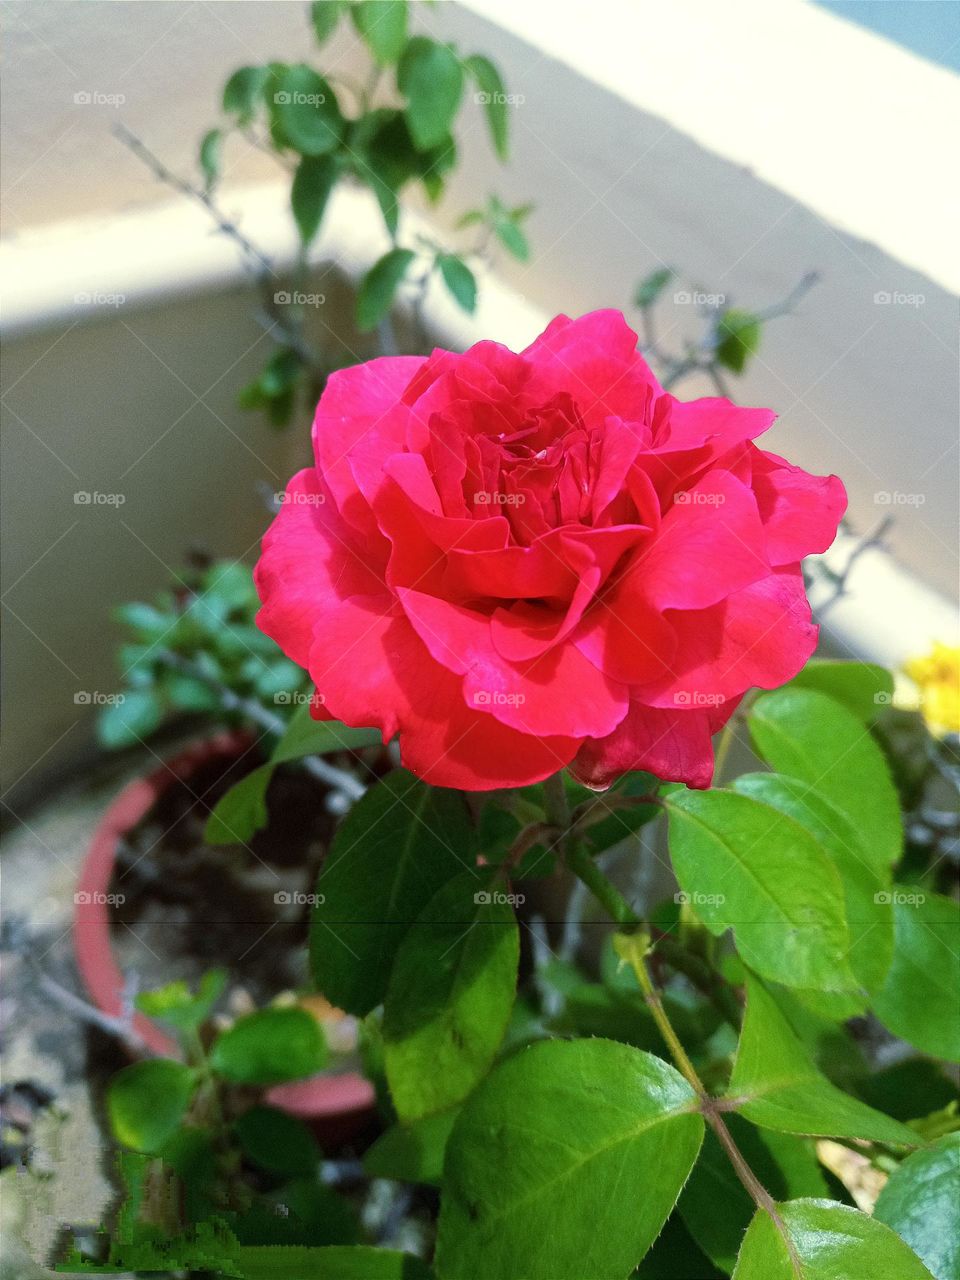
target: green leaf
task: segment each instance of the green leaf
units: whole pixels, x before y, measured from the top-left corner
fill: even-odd
[[[306,64],[296,64],[284,69],[274,82],[271,107],[271,114],[288,144],[304,156],[318,156],[333,152],[340,144],[344,123],[334,91],[327,81]]]
[[[788,687],[811,689],[821,692],[843,705],[865,724],[871,723],[887,704],[892,703],[893,677],[888,670],[878,665],[851,661],[826,659],[814,659],[809,661]]]
[[[401,1121],[408,1122],[454,1105],[467,1096],[488,1071],[505,1033],[516,993],[519,935],[512,906],[503,890],[489,889],[489,877],[479,878],[473,868],[453,878],[434,895],[398,947],[387,989],[383,1026],[386,1072],[392,1100]]]
[[[322,45],[332,34],[338,25],[344,6],[343,0],[313,0],[311,7],[311,19],[317,41]]]
[[[740,1181],[726,1152],[711,1129],[707,1128],[701,1152],[678,1202],[678,1209],[692,1237],[707,1256],[728,1274],[733,1270],[742,1239],[755,1210],[755,1203]],[[827,1195],[827,1185],[815,1156],[802,1140],[792,1136],[771,1133],[764,1135],[737,1115],[727,1115],[725,1122],[739,1150],[762,1185],[776,1199]]]
[[[171,1137],[183,1121],[189,1107],[196,1084],[196,1074],[182,1063],[167,1059],[158,1058],[132,1064],[122,1069],[109,1083],[106,1099],[107,1111],[113,1133],[119,1142],[134,1150],[151,1154],[157,1152]]]
[[[384,1132],[366,1152],[363,1159],[364,1168],[370,1176],[406,1182],[441,1186],[445,1150],[451,1131],[459,1113],[458,1107],[425,1116],[410,1124],[396,1124]]]
[[[873,1002],[874,1012],[889,1030],[925,1053],[953,1061],[960,1061],[960,955],[960,907],[949,898],[904,885],[892,889],[895,940],[893,960],[885,983]]]
[[[715,935],[733,927],[738,951],[746,963],[765,976],[791,987],[855,990],[858,986],[846,960],[850,942],[843,909],[843,886],[834,865],[805,827],[770,806],[743,795],[720,790],[707,792],[681,791],[667,798],[672,862],[679,882],[696,914]]]
[[[367,792],[347,815],[337,833],[321,872],[317,890],[323,899],[314,910],[310,942],[313,973],[319,988],[334,1005],[362,1016],[383,1000],[393,959],[407,931],[437,889],[475,861],[475,837],[463,796],[451,790],[429,787],[404,770],[396,770]]]
[[[334,720],[320,721],[312,718],[309,703],[302,703],[291,718],[282,737],[271,755],[271,763],[275,765],[310,755],[325,755],[340,751],[354,751],[381,743],[381,733],[374,728],[352,728]]]
[[[251,771],[219,799],[207,822],[203,838],[210,844],[247,843],[269,820],[266,798],[273,773],[278,765],[310,755],[322,755],[341,750],[355,750],[380,743],[382,737],[376,729],[351,728],[334,721],[316,721],[311,717],[309,703],[303,703],[294,713],[269,762]]]
[[[316,1248],[289,1246],[245,1246],[237,1251],[236,1270],[226,1273],[244,1280],[364,1280],[431,1280],[432,1274],[427,1265],[410,1253],[364,1246],[335,1246]]]
[[[415,36],[407,42],[398,67],[397,85],[407,101],[405,113],[414,142],[419,150],[425,150],[440,144],[448,134],[460,103],[463,89],[463,72],[459,59],[450,47],[423,36]]]
[[[199,150],[199,162],[205,181],[205,186],[208,191],[214,186],[220,175],[223,137],[221,129],[212,129],[205,134],[201,142]]]
[[[800,1200],[778,1205],[778,1212],[783,1228],[783,1233],[764,1210],[758,1210],[745,1236],[733,1280],[912,1280],[931,1280],[930,1274],[912,1251],[887,1227],[857,1210],[841,1204],[825,1200]]]
[[[717,344],[715,348],[715,358],[719,364],[738,374],[742,373],[748,358],[755,353],[759,346],[761,331],[761,322],[754,314],[732,308],[721,317],[717,326]]]
[[[248,1159],[269,1172],[291,1177],[315,1175],[322,1154],[315,1139],[303,1123],[287,1113],[268,1106],[256,1106],[247,1111],[236,1121],[234,1126],[241,1148]]]
[[[516,223],[508,218],[502,218],[495,222],[493,228],[495,234],[500,243],[513,257],[522,262],[528,261],[530,256],[529,244],[524,233]]]
[[[261,829],[267,825],[269,818],[266,802],[266,795],[273,773],[273,765],[265,764],[253,770],[232,786],[219,800],[207,819],[204,831],[204,841],[213,845],[243,844],[247,842]]]
[[[463,67],[474,80],[479,91],[476,98],[483,106],[495,152],[502,161],[506,161],[508,154],[508,123],[505,87],[499,72],[495,65],[483,55],[471,55],[464,60]]]
[[[306,1078],[321,1070],[326,1061],[326,1043],[319,1023],[305,1010],[297,1007],[266,1008],[245,1016],[219,1035],[210,1052],[210,1063],[216,1071],[234,1083],[243,1084],[272,1084]]]
[[[445,253],[437,255],[436,262],[445,284],[455,299],[464,310],[471,314],[475,311],[477,299],[477,284],[473,273],[463,260],[455,255]]]
[[[156,990],[142,993],[135,998],[135,1007],[147,1016],[157,1019],[182,1032],[194,1031],[209,1017],[227,982],[227,972],[222,969],[213,969],[204,974],[195,994],[184,980],[173,981]]]
[[[154,641],[160,639],[168,632],[176,620],[175,615],[161,610],[147,603],[134,601],[119,605],[113,611],[113,616],[118,622],[132,630],[141,641]]]
[[[239,69],[231,75],[225,84],[222,101],[223,109],[226,113],[237,117],[237,123],[243,126],[251,122],[271,74],[269,66],[246,66]]]
[[[404,49],[407,35],[407,0],[360,0],[351,5],[351,14],[356,30],[367,45],[379,66],[387,66],[397,61]]]
[[[436,1259],[439,1280],[585,1280],[623,1280],[651,1245],[673,1207],[699,1149],[704,1130],[695,1095],[683,1078],[663,1060],[610,1040],[540,1041],[499,1064],[465,1104],[448,1143]]]
[[[937,1280],[956,1280],[960,1273],[960,1133],[952,1133],[943,1137],[926,1148],[910,1155],[893,1173],[881,1192],[874,1210],[874,1218],[892,1228],[919,1257]]]
[[[917,1136],[910,1129],[841,1091],[820,1073],[773,998],[756,978],[747,977],[748,1000],[738,1049],[726,1097],[736,1102],[739,1113],[759,1126],[789,1133],[867,1140],[898,1145],[916,1146]]]
[[[302,242],[305,246],[310,244],[319,229],[328,200],[337,178],[338,168],[336,159],[333,155],[311,156],[307,155],[300,160],[291,186],[291,206]]]
[[[675,271],[671,268],[665,267],[653,271],[637,285],[634,296],[634,304],[641,309],[645,309],[651,306],[656,302],[666,286],[675,278]]]
[[[802,781],[777,774],[756,773],[740,776],[733,785],[737,792],[750,796],[779,810],[803,825],[829,855],[843,882],[845,909],[851,940],[849,959],[854,974],[865,993],[874,993],[882,986],[893,955],[893,913],[891,904],[889,875],[878,873],[862,843],[859,833],[842,813]],[[865,996],[823,992],[803,993],[805,999],[814,998],[814,1008],[826,1015],[844,1019],[864,1011],[867,1002]]]
[[[862,847],[879,873],[884,874],[899,859],[902,849],[902,830],[897,796],[883,754],[857,716],[823,693],[810,689],[789,687],[759,697],[749,713],[750,734],[759,753],[776,771],[802,780],[848,817],[861,836]]]
[[[134,688],[117,697],[121,700],[104,707],[99,714],[96,727],[99,741],[107,748],[118,749],[140,744],[158,728],[163,718],[163,707],[156,693],[147,688]]]
[[[357,325],[361,331],[366,332],[376,327],[388,314],[393,304],[395,294],[415,255],[413,251],[406,249],[393,249],[378,260],[364,277],[359,290],[357,302]]]

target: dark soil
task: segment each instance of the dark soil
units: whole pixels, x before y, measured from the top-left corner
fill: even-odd
[[[262,761],[250,752],[239,761],[213,760],[183,782],[174,783],[124,840],[110,892],[123,900],[113,906],[114,944],[120,967],[143,991],[180,978],[192,983],[213,966],[228,969],[232,989],[241,987],[257,1005],[306,982],[306,945],[310,909],[304,898],[314,891],[317,874],[339,818],[328,809],[329,788],[296,766],[278,768],[268,793],[269,824],[246,844],[213,846],[204,842],[204,824],[224,792]],[[330,761],[370,780],[390,767],[381,750],[357,756],[346,752]]]

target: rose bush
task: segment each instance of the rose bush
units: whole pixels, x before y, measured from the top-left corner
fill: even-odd
[[[844,509],[846,493],[837,477],[815,477],[752,443],[775,420],[772,410],[739,407],[720,397],[681,402],[661,388],[637,349],[637,337],[617,311],[601,311],[573,320],[561,315],[521,354],[485,341],[463,353],[378,359],[332,374],[317,410],[314,428],[315,464],[292,478],[256,569],[261,626],[316,682],[322,715],[397,736],[405,766],[432,784],[474,790],[531,784],[567,766],[580,781],[601,789],[627,770],[643,770],[696,787],[709,787],[713,766],[711,736],[727,721],[746,689],[779,686],[799,671],[817,643],[800,569],[801,558],[829,547]]]

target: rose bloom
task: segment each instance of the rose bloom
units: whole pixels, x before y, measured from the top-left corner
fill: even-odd
[[[560,315],[522,354],[482,341],[462,355],[440,350],[427,357],[385,357],[332,374],[319,404],[313,431],[315,464],[294,476],[264,543],[255,578],[262,603],[257,623],[317,684],[320,717],[381,729],[385,741],[398,735],[403,764],[430,784],[476,790],[532,784],[567,766],[578,780],[599,790],[633,769],[704,788],[714,772],[711,736],[728,720],[746,689],[776,687],[798,673],[817,643],[798,562],[830,546],[847,499],[837,477],[815,477],[751,443],[773,423],[774,413],[712,397],[684,403],[662,389],[637,350],[637,336],[615,310],[572,319]]]

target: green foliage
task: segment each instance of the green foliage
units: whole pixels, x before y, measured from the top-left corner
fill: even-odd
[[[868,1277],[872,1280],[930,1280],[930,1274],[913,1252],[889,1228],[852,1208],[825,1200],[800,1200],[778,1205],[778,1224],[763,1210],[758,1211],[745,1236],[733,1280],[835,1280],[839,1277]]]
[[[381,257],[370,269],[363,278],[358,295],[357,310],[357,324],[361,331],[367,331],[376,327],[390,311],[397,291],[416,255],[410,249],[393,249]]]
[[[824,989],[828,991],[857,991],[857,982],[848,964],[850,941],[843,905],[843,886],[835,866],[810,832],[793,818],[749,796],[719,791],[678,793],[668,799],[672,860],[677,877],[697,916],[717,935],[733,927],[737,948],[744,961],[762,975],[791,987]]]
[[[397,61],[404,49],[407,38],[407,0],[360,0],[350,6],[351,17],[358,32],[368,46],[376,62],[381,66],[387,66]]]
[[[107,1095],[107,1110],[112,1130],[117,1140],[133,1150],[145,1153],[155,1153],[170,1139],[184,1119],[197,1083],[196,1074],[186,1066],[168,1059],[154,1059],[132,1064],[122,1070],[111,1080]]]
[[[339,172],[337,159],[329,155],[317,156],[304,156],[298,165],[291,189],[291,205],[303,245],[308,246],[317,234],[326,206]]]
[[[783,1132],[870,1140],[887,1144],[914,1145],[917,1137],[911,1130],[839,1090],[817,1070],[775,1002],[757,979],[748,979],[748,1000],[740,1041],[727,1094],[741,1114],[758,1125]]]
[[[153,1061],[125,1069],[110,1086],[107,1109],[116,1136],[128,1147],[127,1194],[109,1264],[136,1270],[201,1269],[228,1276],[524,1280],[780,1280],[955,1280],[960,1126],[955,1090],[937,1062],[918,1056],[875,1071],[871,1045],[889,1029],[935,1059],[960,1053],[957,902],[934,891],[938,871],[905,862],[891,742],[880,748],[890,677],[870,664],[813,663],[784,690],[761,694],[741,711],[768,771],[752,770],[719,789],[695,792],[636,773],[600,797],[568,779],[472,798],[426,785],[401,769],[375,783],[344,817],[320,870],[310,937],[312,978],[331,1002],[363,1018],[360,1057],[377,1090],[382,1130],[362,1160],[366,1177],[419,1187],[409,1205],[440,1207],[433,1272],[410,1256],[369,1246],[356,1210],[317,1178],[322,1153],[309,1130],[263,1098],[268,1084],[312,1075],[327,1061],[320,1025],[300,1007],[269,1007],[214,1035],[209,1022],[223,977],[209,974],[195,994],[181,982],[141,996],[137,1006],[181,1032],[189,1064]],[[300,756],[375,744],[377,734],[313,719],[301,704],[265,763],[223,798],[209,829],[216,838],[259,821],[271,770]],[[666,810],[670,855],[681,887],[676,900],[629,903],[604,876],[616,845],[626,867],[636,851],[628,838]],[[582,876],[617,935],[578,950],[576,919],[540,921],[560,878],[537,878],[566,862]],[[890,1176],[872,1217],[842,1202],[847,1190],[818,1160],[818,1138],[830,1138]],[[235,569],[215,601],[190,600],[172,622],[188,636],[248,602],[249,580]],[[171,623],[169,600],[124,610],[140,674]],[[158,1202],[179,1207],[177,1225],[149,1217]],[[177,1194],[151,1195],[160,1172]]]
[[[210,1063],[214,1070],[232,1083],[266,1085],[306,1078],[318,1072],[325,1064],[327,1055],[325,1038],[315,1018],[305,1010],[297,1007],[278,1007],[261,1010],[245,1016],[217,1037],[210,1052]]]
[[[960,938],[960,909],[955,901],[934,893],[927,894],[909,886],[895,886],[893,892],[895,935],[894,955],[886,981],[874,1002],[875,1014],[890,1030],[926,1053],[953,1061],[960,1061]]]
[[[874,1218],[892,1228],[922,1260],[936,1280],[955,1280],[960,1273],[960,1133],[951,1133],[909,1156],[893,1173],[881,1192],[874,1209]]]
[[[758,350],[761,333],[761,322],[758,317],[747,311],[731,309],[723,314],[718,324],[715,357],[719,364],[737,374],[742,374],[748,360]]]
[[[475,310],[477,299],[477,285],[475,277],[467,265],[458,256],[444,253],[437,256],[436,264],[447,287],[460,306],[470,314]]]
[[[131,602],[119,606],[113,614],[130,638],[117,652],[123,682],[122,697],[104,706],[98,718],[98,737],[105,746],[114,749],[138,745],[177,714],[198,715],[232,726],[251,723],[246,704],[258,711],[264,707],[281,726],[306,693],[308,679],[253,623],[259,603],[249,566],[225,559],[186,567],[173,576],[172,586],[158,593],[153,602]]]
[[[384,999],[394,958],[412,923],[438,888],[475,860],[475,836],[461,795],[430,787],[399,769],[371,788],[348,814],[336,836],[319,877],[310,941],[312,970],[319,989],[337,1006],[357,1015],[366,1014]]]
[[[459,107],[463,89],[463,67],[452,47],[418,35],[407,43],[398,67],[397,84],[406,101],[405,116],[416,146],[422,151],[440,144],[449,133],[451,125]]]
[[[636,288],[634,296],[634,304],[643,310],[655,304],[668,284],[675,278],[676,274],[672,268],[665,267],[655,270],[641,281]]]
[[[492,881],[471,869],[453,878],[434,895],[404,937],[394,960],[385,1001],[384,1024],[385,1066],[392,1099],[401,1121],[409,1122],[460,1103],[488,1071],[505,1032],[515,997],[519,951],[518,928],[507,895]]]
[[[463,67],[474,81],[480,94],[494,148],[499,158],[505,162],[508,155],[508,127],[506,90],[498,69],[489,59],[482,55],[472,55],[464,60]]]
[[[653,1242],[675,1203],[700,1146],[704,1130],[691,1089],[674,1069],[655,1057],[610,1040],[538,1043],[502,1063],[472,1095],[455,1123],[447,1149],[436,1264],[439,1280],[514,1280],[519,1275],[531,1280],[614,1280],[628,1274]]]
[[[205,973],[195,994],[183,980],[174,981],[159,989],[138,995],[135,1002],[137,1009],[149,1017],[160,1020],[180,1033],[192,1034],[208,1019],[226,984],[227,975],[225,970],[216,969]]]

